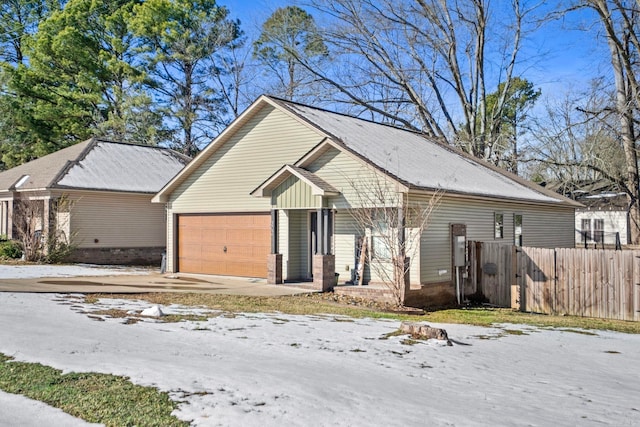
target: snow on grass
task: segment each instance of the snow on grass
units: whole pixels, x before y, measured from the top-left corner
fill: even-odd
[[[102,276],[123,275],[133,275],[137,274],[142,275],[149,274],[149,270],[140,268],[116,266],[100,266],[88,264],[77,264],[73,265],[0,265],[0,279],[20,279],[50,277]]]
[[[454,344],[451,348],[438,341],[415,342],[392,334],[400,327],[397,321],[348,318],[330,315],[298,316],[279,314],[241,314],[213,317],[206,321],[167,323],[152,318],[128,325],[116,318],[97,321],[89,315],[92,310],[122,309],[139,312],[153,305],[139,301],[103,299],[92,305],[79,302],[61,305],[60,296],[4,293],[0,295],[0,325],[12,325],[0,328],[0,351],[19,360],[42,363],[67,371],[90,371],[129,376],[134,383],[157,387],[182,402],[176,415],[199,426],[235,425],[252,426],[454,425],[465,426],[507,425],[512,426],[589,426],[602,425],[631,426],[640,424],[640,355],[640,336],[598,331],[592,336],[577,330],[562,331],[519,325],[502,325],[493,328],[436,324],[431,325],[445,328]],[[160,306],[165,314],[185,313],[185,307]]]
[[[59,409],[51,407],[41,402],[30,399],[20,395],[16,395],[0,391],[0,424],[6,426],[42,426],[46,419],[46,425],[62,427],[100,426],[96,424],[87,423],[63,412]]]

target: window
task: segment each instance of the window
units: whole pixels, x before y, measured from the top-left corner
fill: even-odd
[[[381,260],[391,260],[391,248],[388,246],[392,243],[389,226],[386,221],[388,219],[383,217],[375,220],[374,225],[371,230],[372,252],[372,257]]]
[[[496,239],[502,239],[504,236],[504,215],[501,213],[494,213],[494,226],[495,224],[494,237]]]
[[[0,204],[0,235],[7,237],[9,235],[8,224],[9,215],[8,210],[8,205],[9,207],[8,201],[2,201]]]
[[[522,227],[523,218],[521,214],[514,214],[513,218],[514,224],[514,244],[517,246],[523,246]]]
[[[589,219],[582,219],[581,222],[581,228],[582,242],[585,243],[591,240],[591,220]]]
[[[594,222],[593,227],[593,240],[598,243],[603,243],[604,239],[604,219],[594,219],[593,222]]]

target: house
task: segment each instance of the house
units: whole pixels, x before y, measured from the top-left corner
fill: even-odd
[[[464,246],[464,240],[495,241],[545,247],[573,247],[573,231],[575,202],[416,133],[263,95],[257,100],[158,193],[152,201],[167,205],[167,269],[172,272],[180,272],[267,278],[270,283],[311,280],[318,289],[330,288],[337,272],[340,284],[361,282],[372,288],[385,280],[371,266],[389,257],[378,243],[385,238],[358,222],[355,213],[369,210],[375,204],[375,192],[382,188],[389,198],[375,207],[397,212],[401,206],[427,206],[437,198],[437,207],[430,215],[428,227],[416,237],[414,229],[401,233],[389,223],[387,232],[414,243],[409,279],[410,293],[414,299],[423,296],[433,304],[450,301],[455,294],[454,262],[460,263],[452,248]]]
[[[611,191],[605,191],[593,194],[587,193],[581,194],[575,199],[585,206],[577,209],[575,217],[575,243],[579,246],[594,246],[601,247],[605,245],[617,247],[628,244],[628,203],[626,193]]]
[[[166,245],[166,222],[164,206],[151,203],[151,197],[189,162],[187,157],[166,148],[128,144],[97,139],[90,139],[0,173],[0,233],[16,240],[21,232],[42,240],[54,235],[76,247],[68,261],[98,263],[159,264]]]
[[[629,203],[626,193],[621,192],[620,185],[605,178],[595,177],[576,181],[554,181],[541,183],[545,188],[555,191],[580,203],[582,205],[576,209],[574,226],[575,234],[575,244],[579,247],[613,247],[618,248],[629,243]]]

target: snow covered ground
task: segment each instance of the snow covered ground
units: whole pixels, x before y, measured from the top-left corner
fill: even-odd
[[[215,317],[205,322],[160,323],[153,319],[126,325],[122,319],[96,320],[85,312],[109,307],[139,312],[151,305],[147,303],[123,300],[102,300],[94,305],[85,305],[80,299],[61,295],[1,293],[0,298],[0,351],[23,361],[38,362],[67,371],[91,371],[130,376],[133,382],[167,391],[181,403],[176,415],[199,426],[343,426],[376,425],[482,426],[491,425],[518,426],[640,426],[640,336],[598,331],[596,335],[512,325],[491,328],[431,324],[446,328],[455,345],[448,347],[437,341],[403,344],[407,336],[384,336],[398,329],[398,321],[356,320],[333,316],[296,316],[277,314],[245,314]],[[184,307],[161,307],[165,313],[184,311]],[[6,414],[0,409],[0,425],[7,425]],[[51,408],[40,408],[44,420]],[[0,408],[4,406],[4,395],[0,393]]]
[[[501,325],[494,328],[430,324],[447,330],[455,345],[449,347],[438,341],[405,344],[406,336],[385,336],[397,330],[400,322],[367,319],[355,320],[330,315],[294,316],[279,314],[244,314],[215,317],[205,322],[162,323],[152,319],[126,325],[123,318],[98,320],[90,312],[111,307],[138,313],[153,306],[143,301],[105,299],[87,306],[78,295],[0,293],[0,351],[22,361],[37,362],[67,371],[90,371],[129,376],[135,383],[157,387],[181,403],[176,415],[198,426],[355,426],[359,425],[508,426],[596,426],[640,426],[640,336],[598,331],[593,336],[577,331],[543,329],[520,325]],[[75,426],[86,424],[54,408],[22,397],[0,392],[0,425],[40,426],[44,425]],[[89,266],[0,266],[0,278],[51,277],[90,275],[133,274],[137,271]],[[199,312],[191,307],[160,307],[164,313]]]
[[[138,274],[143,275],[149,274],[149,270],[133,267],[111,266],[100,266],[88,264],[64,265],[0,265],[0,279],[11,279],[16,278],[20,279],[50,277],[65,277],[88,276],[132,275]]]

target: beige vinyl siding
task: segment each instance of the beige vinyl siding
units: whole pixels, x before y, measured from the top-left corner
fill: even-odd
[[[176,272],[176,261],[174,258],[175,252],[173,249],[173,244],[169,242],[177,244],[177,240],[173,240],[178,236],[175,229],[177,221],[175,214],[171,214],[167,208],[166,223],[166,243],[167,241],[166,250],[167,253],[166,258],[166,272]],[[160,204],[166,207],[168,204]]]
[[[543,247],[573,247],[574,208],[539,206],[513,202],[483,201],[449,197],[445,195],[432,215],[430,223],[421,240],[420,263],[420,279],[423,284],[451,280],[450,224],[455,223],[465,224],[467,228],[467,240],[499,242],[506,244],[513,244],[514,240],[513,214],[521,214],[523,219],[523,242],[524,246]],[[494,216],[495,212],[504,214],[504,236],[501,240],[494,237]],[[425,197],[413,197],[412,200],[422,200],[426,203],[429,199]]]
[[[252,191],[286,163],[293,163],[321,141],[321,136],[284,113],[270,106],[266,106],[233,135],[177,188],[170,196],[172,210],[177,213],[232,212],[256,212],[270,210],[270,199],[250,196]]]
[[[306,183],[295,176],[291,176],[275,189],[272,195],[272,204],[280,209],[297,208],[306,208],[310,209],[322,207],[322,196],[316,196],[312,194],[312,188]]]
[[[287,274],[287,278],[291,280],[300,280],[309,278],[309,254],[310,250],[309,245],[309,211],[305,210],[290,210],[288,213],[289,222],[288,227],[288,236],[289,242],[288,255],[287,259],[283,261]]]
[[[344,211],[337,211],[334,218],[334,246],[335,264],[336,272],[340,275],[339,280],[342,282],[352,280],[355,276],[355,270],[357,266],[356,255],[356,246],[358,239],[363,233],[359,228],[356,222],[348,212]],[[370,279],[369,270],[367,267],[364,278],[366,282]]]
[[[335,266],[336,272],[340,274],[340,282],[352,280],[355,276],[355,271],[359,260],[356,260],[356,246],[360,236],[365,234],[359,227],[357,222],[347,210],[336,211],[334,230]],[[364,283],[371,281],[375,282],[379,282],[383,279],[376,274],[377,269],[371,269],[370,264],[376,261],[371,259],[371,236],[367,234],[368,244],[369,248],[368,253],[368,257],[365,262]],[[418,284],[420,279],[420,261],[412,262],[410,270],[410,283]],[[408,229],[407,238],[413,241],[406,246],[410,249],[415,247],[416,258],[418,258],[420,244],[414,231]],[[392,274],[389,268],[389,274]]]
[[[283,280],[289,280],[289,275],[287,267],[288,263],[289,253],[289,211],[283,210],[278,210],[278,245],[277,252],[282,255]]]
[[[152,195],[135,195],[120,193],[98,192],[75,192],[69,192],[69,197],[72,202],[70,209],[70,225],[72,241],[81,248],[95,248],[160,247],[165,246],[166,240],[166,233],[165,208],[164,204],[151,203]]]
[[[357,223],[348,210],[369,203],[377,198],[365,196],[366,192],[376,191],[377,188],[387,188],[389,196],[387,202],[391,202],[396,192],[395,184],[349,154],[333,148],[329,149],[313,161],[307,168],[339,191],[340,195],[329,198],[328,206],[337,210],[334,229],[335,259],[336,272],[340,274],[340,282],[351,280],[355,276],[356,260],[356,245],[359,237],[363,232],[359,232]],[[371,257],[366,261],[363,281],[366,283],[370,281],[378,283],[381,279],[370,268]],[[412,268],[411,276],[418,276],[417,269]]]
[[[393,181],[386,181],[385,177],[377,173],[370,167],[365,166],[363,162],[344,152],[338,150],[334,148],[330,148],[323,154],[316,159],[308,166],[308,170],[329,183],[341,193],[340,195],[330,199],[335,209],[342,209],[354,206],[358,206],[367,202],[367,197],[362,195],[367,191],[371,191],[376,185],[386,185],[391,195],[395,191]]]
[[[234,135],[183,182],[170,196],[171,213],[248,212],[268,211],[272,205],[270,199],[250,196],[251,192],[285,164],[295,162],[323,139],[322,136],[284,113],[270,106],[266,106],[240,128]],[[167,250],[168,267],[173,271],[173,245],[168,245]],[[173,233],[169,227],[167,235]]]

